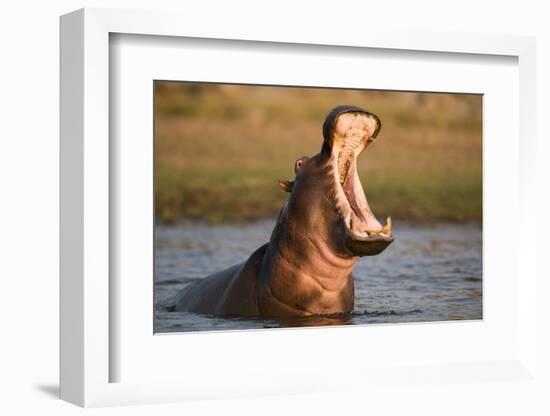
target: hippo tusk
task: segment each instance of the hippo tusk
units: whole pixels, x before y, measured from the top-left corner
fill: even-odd
[[[369,235],[372,234],[376,234],[386,236],[390,236],[391,234],[392,226],[392,222],[391,217],[387,217],[386,225],[382,228],[384,229],[374,230],[368,230],[370,229],[365,230]]]
[[[386,221],[386,225],[383,228],[383,233],[387,235],[391,235],[392,227],[392,221],[391,216],[388,216]]]

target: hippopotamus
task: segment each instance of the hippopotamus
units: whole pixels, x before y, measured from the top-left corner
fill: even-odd
[[[389,216],[384,226],[378,221],[370,208],[357,172],[357,156],[374,142],[381,128],[381,120],[374,114],[356,106],[338,106],[328,113],[323,125],[323,140],[320,152],[313,157],[300,157],[294,164],[295,177],[293,181],[279,180],[280,188],[289,193],[289,198],[281,209],[269,241],[260,247],[244,262],[189,284],[177,293],[170,310],[193,312],[212,316],[280,318],[333,315],[351,313],[354,307],[354,287],[353,268],[361,257],[378,255],[393,242],[391,218]]]

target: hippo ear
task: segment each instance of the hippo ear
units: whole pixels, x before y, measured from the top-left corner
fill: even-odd
[[[295,181],[290,181],[279,179],[279,187],[282,191],[287,192],[291,192],[293,188],[294,182]]]

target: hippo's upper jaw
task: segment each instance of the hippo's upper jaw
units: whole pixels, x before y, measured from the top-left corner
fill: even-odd
[[[342,218],[345,230],[345,247],[352,255],[361,256],[376,255],[383,251],[393,240],[391,218],[388,217],[386,225],[382,226],[373,213],[369,206],[357,173],[357,157],[375,138],[380,128],[380,121],[377,117],[361,109],[351,108],[351,110],[337,114],[325,140],[329,139],[330,155],[333,170],[337,209]]]

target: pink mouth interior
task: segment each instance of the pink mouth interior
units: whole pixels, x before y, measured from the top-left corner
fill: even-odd
[[[355,231],[361,232],[369,230],[381,230],[382,226],[375,217],[369,206],[364,192],[358,177],[355,160],[352,160],[346,179],[343,185],[343,189],[353,214],[352,215],[352,229]]]

